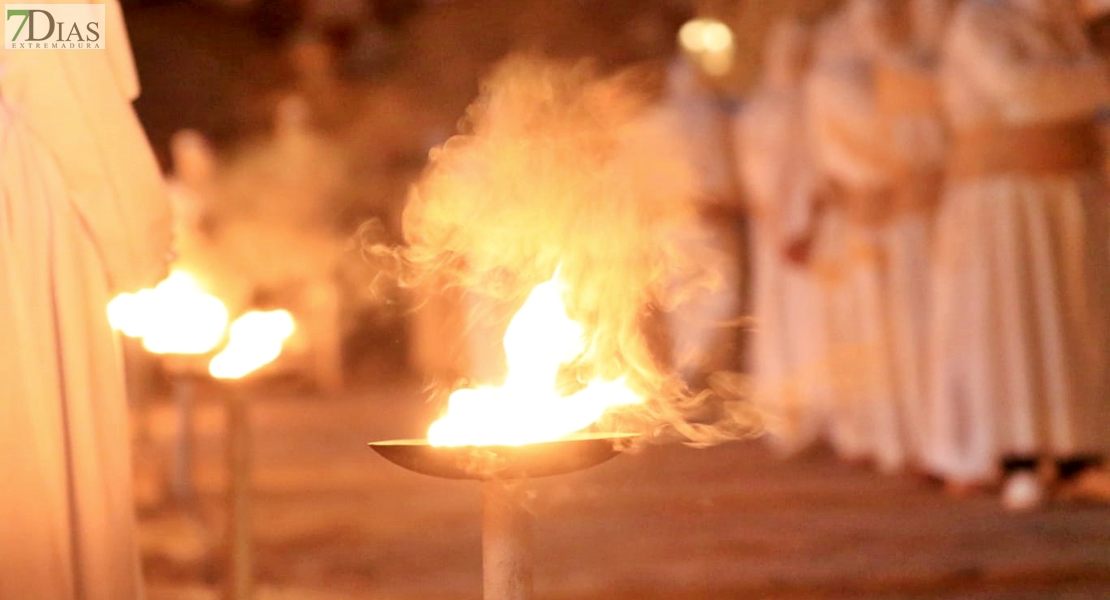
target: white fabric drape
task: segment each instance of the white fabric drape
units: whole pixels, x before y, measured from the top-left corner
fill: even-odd
[[[163,275],[170,238],[169,210],[160,174],[130,103],[138,90],[119,6],[107,3],[106,51],[36,51],[0,50],[0,482],[0,598],[58,600],[131,600],[142,596],[131,490],[130,442],[124,384],[116,339],[107,322],[105,306],[113,293],[154,284]]]

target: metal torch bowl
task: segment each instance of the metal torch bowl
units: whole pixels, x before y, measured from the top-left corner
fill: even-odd
[[[387,460],[406,469],[423,474],[442,478],[482,480],[495,479],[523,479],[564,474],[588,468],[607,461],[621,453],[636,435],[616,433],[581,434],[558,440],[515,446],[490,445],[486,446],[432,446],[425,440],[394,440],[370,443],[370,447]]]

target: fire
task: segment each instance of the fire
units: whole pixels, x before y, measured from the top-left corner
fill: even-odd
[[[237,318],[230,326],[228,344],[220,353],[213,357],[209,364],[209,373],[217,379],[239,379],[277,359],[281,353],[284,342],[292,335],[295,329],[295,324],[290,312],[283,310],[272,311],[251,311]]]
[[[145,349],[156,354],[205,354],[217,346],[222,339],[229,317],[226,307],[219,299],[204,292],[193,277],[185,271],[176,271],[152,289],[145,289],[133,294],[127,293],[121,294],[110,301],[107,307],[109,321],[112,327],[130,337],[141,338]]]
[[[564,396],[557,391],[556,381],[561,366],[579,357],[586,350],[586,340],[582,326],[570,318],[561,297],[558,271],[552,279],[536,286],[511,321],[502,340],[508,368],[506,379],[501,386],[457,390],[450,395],[446,414],[428,429],[428,442],[435,446],[489,445],[519,445],[560,439],[591,425],[612,407],[642,403],[643,399],[627,386],[623,379],[591,381],[580,391]]]
[[[224,303],[217,298],[204,292],[193,276],[186,272],[175,269],[170,276],[153,288],[117,295],[107,306],[108,319],[113,328],[130,337],[141,338],[145,349],[156,354],[202,355],[213,351],[224,339],[225,331],[229,337],[227,344],[209,363],[209,374],[220,379],[238,379],[272,362],[280,355],[284,343],[293,333],[295,325],[291,314],[284,310],[247,312],[238,318],[228,327],[229,315]]]

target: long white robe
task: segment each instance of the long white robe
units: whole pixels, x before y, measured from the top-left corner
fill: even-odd
[[[833,210],[845,213],[835,218],[844,242],[842,277],[829,291],[832,324],[833,368],[840,376],[830,434],[831,442],[841,455],[851,459],[871,459],[887,472],[902,467],[907,457],[900,416],[895,401],[889,352],[889,332],[885,317],[883,265],[885,246],[881,228],[852,217],[851,211]],[[880,207],[891,200],[889,171],[882,156],[886,149],[885,132],[875,99],[872,65],[864,53],[851,50],[850,43],[839,44],[826,42],[818,47],[834,56],[820,56],[807,81],[806,99],[815,155],[819,170],[854,204]],[[826,40],[852,35],[850,28],[829,26],[822,37]]]
[[[817,284],[810,272],[785,260],[786,245],[808,232],[813,216],[814,169],[810,159],[801,86],[788,87],[765,84],[754,90],[737,122],[738,166],[751,215],[750,246],[753,259],[752,287],[755,333],[750,355],[754,398],[767,413],[768,429],[777,445],[787,453],[804,447],[818,438],[824,413],[827,342],[821,319],[823,308],[819,301]]]
[[[895,159],[896,208],[888,223],[883,226],[885,294],[891,360],[902,435],[908,458],[920,463],[924,443],[929,306],[930,257],[932,249],[934,211],[945,150],[945,136],[936,89],[934,65],[924,57],[907,54],[892,55],[880,67],[894,76],[885,79],[879,90],[881,109],[885,116],[890,153]]]
[[[159,170],[130,104],[138,89],[119,5],[108,2],[105,51],[25,51],[0,49],[0,482],[0,598],[46,600],[129,600],[142,596],[131,486],[130,440],[122,369],[116,339],[108,324],[105,309],[112,293],[150,285],[163,276],[171,232],[169,208]]]
[[[932,333],[930,466],[950,481],[985,481],[995,475],[998,460],[1008,454],[1045,454],[1104,453],[1110,442],[1107,323],[1110,313],[1110,252],[1107,248],[1107,194],[1103,175],[1091,169],[1070,174],[1035,174],[1016,170],[948,181],[938,221]],[[1108,96],[1104,76],[1077,29],[1072,34],[1049,31],[1009,2],[970,0],[958,9],[945,49],[941,75],[944,102],[957,136],[961,129],[987,124],[1032,125],[1092,116]]]

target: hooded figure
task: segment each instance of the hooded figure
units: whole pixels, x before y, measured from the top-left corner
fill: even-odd
[[[933,297],[930,465],[950,482],[977,483],[995,478],[1001,465],[1007,476],[1002,498],[1011,509],[1033,508],[1044,500],[1044,490],[1036,469],[1039,457],[1058,459],[1063,478],[1099,461],[1110,442],[1110,418],[1107,321],[1110,317],[1110,251],[1107,247],[1107,193],[1093,118],[1110,93],[1101,65],[1092,52],[1070,2],[1063,0],[968,0],[957,9],[944,49],[941,67],[942,96],[953,133],[938,227]]]
[[[809,32],[799,23],[785,20],[772,30],[765,50],[763,78],[751,95],[737,123],[738,164],[751,221],[751,254],[753,258],[753,307],[756,323],[752,350],[753,396],[768,413],[769,429],[783,450],[794,452],[817,438],[819,416],[818,398],[824,385],[822,367],[826,352],[814,282],[805,269],[788,261],[784,252],[789,244],[812,227],[815,178],[806,135],[803,85],[809,59]]]
[[[161,174],[131,105],[139,89],[120,8],[113,0],[105,5],[104,50],[0,50],[0,341],[0,482],[0,598],[67,600],[131,600],[142,596],[131,484],[130,439],[123,372],[116,338],[107,322],[106,305],[114,293],[155,285],[165,274],[171,231],[169,206]]]
[[[883,0],[852,0],[844,10],[823,25],[814,68],[807,81],[806,100],[815,160],[832,202],[823,235],[837,238],[841,255],[836,275],[828,289],[833,346],[832,368],[841,378],[836,385],[830,437],[839,454],[851,460],[873,460],[884,472],[902,468],[908,456],[893,385],[888,325],[885,315],[884,265],[886,258],[884,229],[894,203],[894,181],[889,163],[889,145],[883,116],[877,104],[875,77],[877,59],[887,50],[891,9]]]

